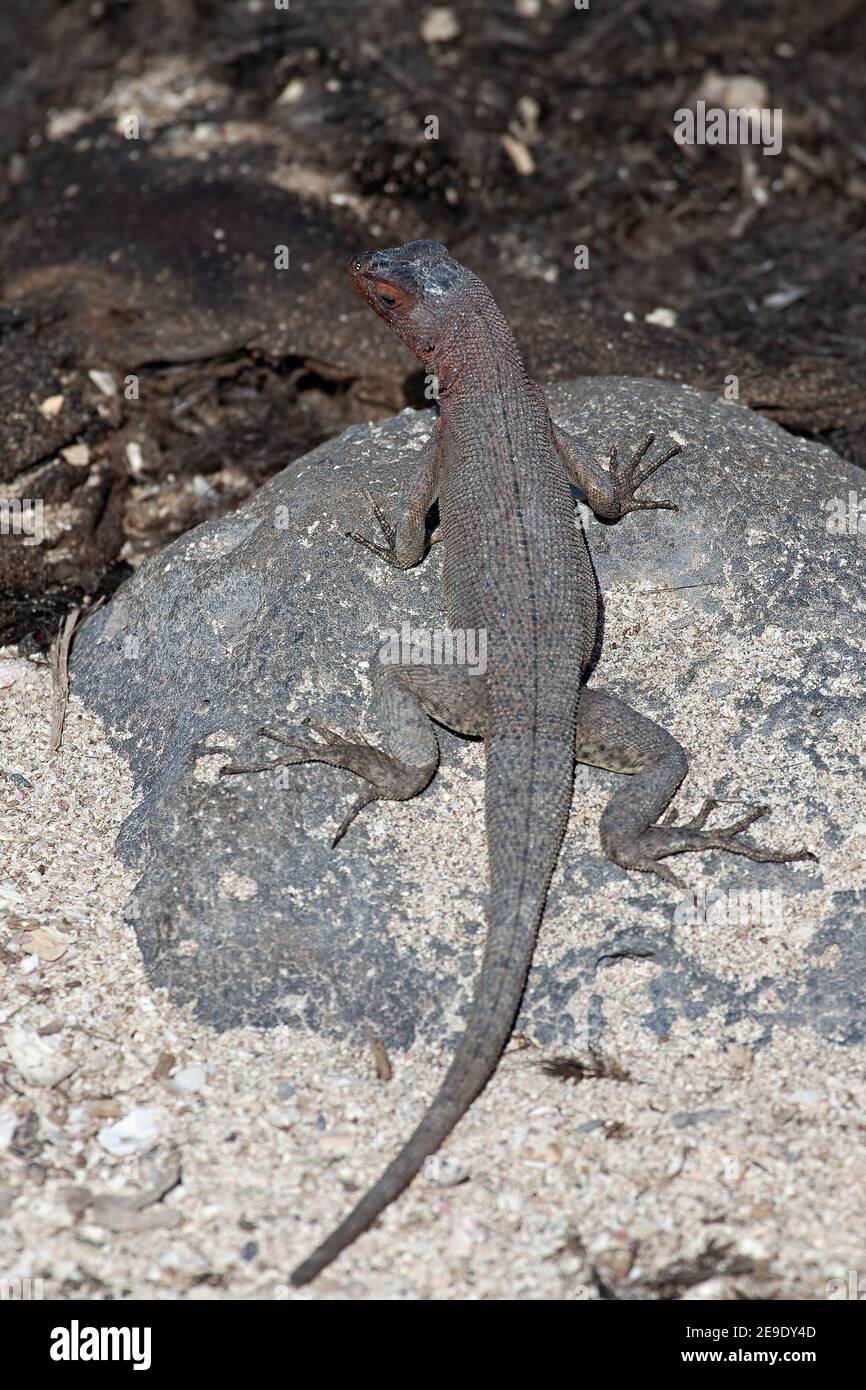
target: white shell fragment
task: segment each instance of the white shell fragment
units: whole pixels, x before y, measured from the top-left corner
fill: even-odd
[[[41,1037],[36,1033],[18,1024],[12,1024],[6,1031],[4,1040],[13,1064],[27,1083],[38,1086],[53,1086],[66,1077],[74,1070],[74,1063],[63,1053],[55,1040],[49,1037]]]
[[[99,1130],[97,1137],[101,1146],[116,1157],[122,1157],[143,1151],[152,1146],[162,1134],[164,1126],[164,1114],[154,1107],[136,1107],[123,1118]]]

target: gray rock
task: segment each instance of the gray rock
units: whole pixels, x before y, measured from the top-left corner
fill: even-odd
[[[277,750],[255,733],[264,722],[291,728],[309,711],[338,729],[358,726],[367,665],[385,628],[441,623],[439,547],[413,572],[396,574],[343,535],[348,528],[373,532],[366,492],[390,505],[431,421],[408,411],[378,427],[355,427],[284,470],[234,515],[191,532],[149,562],[83,628],[74,646],[74,691],[104,718],[133,770],[143,799],[120,835],[119,851],[142,872],[130,909],[150,978],[215,1026],[289,1023],[362,1040],[368,1028],[396,1049],[422,1037],[449,1044],[460,1031],[483,935],[486,891],[479,748],[443,731],[441,774],[416,802],[367,808],[335,851],[329,840],[358,787],[352,774],[318,765],[220,780],[223,761],[261,761]],[[606,643],[595,680],[673,728],[693,758],[681,797],[689,815],[705,794],[738,802],[715,815],[735,819],[742,800],[771,802],[774,814],[759,827],[762,839],[837,856],[862,790],[861,750],[849,734],[862,716],[863,540],[841,515],[861,476],[830,451],[789,435],[760,416],[687,387],[596,377],[550,388],[553,416],[601,451],[634,447],[649,428],[687,443],[684,453],[653,478],[652,494],[677,500],[681,511],[643,513],[608,528],[581,512],[603,593],[609,592]],[[690,859],[714,889],[781,894],[806,933],[781,964],[757,926],[740,923],[757,958],[741,970],[726,968],[726,927],[708,930],[699,909],[693,923],[665,884],[620,870],[599,856],[595,821],[615,776],[579,767],[573,818],[551,894],[519,1024],[543,1044],[604,1036],[600,971],[643,970],[640,1025],[661,1035],[717,1010],[726,1027],[746,1026],[759,1045],[775,1023],[814,1028],[846,1044],[866,1035],[866,921],[854,878],[819,865],[763,866],[719,854]],[[708,778],[704,744],[719,738],[729,761]],[[695,708],[694,690],[707,675],[706,699]]]

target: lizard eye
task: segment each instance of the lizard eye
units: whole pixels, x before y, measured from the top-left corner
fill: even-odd
[[[398,297],[394,291],[394,287],[386,282],[377,282],[375,288],[378,300],[384,307],[391,308],[395,307],[398,302]]]

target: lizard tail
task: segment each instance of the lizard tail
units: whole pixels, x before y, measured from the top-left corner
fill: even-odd
[[[381,1177],[345,1219],[290,1277],[294,1287],[310,1282],[377,1219],[384,1209],[406,1189],[429,1155],[435,1152],[487,1084],[509,1037],[521,1001],[548,886],[557,859],[569,811],[573,779],[573,738],[535,733],[490,738],[487,749],[486,812],[491,888],[488,933],[482,965],[466,1027],[437,1096],[409,1140]]]

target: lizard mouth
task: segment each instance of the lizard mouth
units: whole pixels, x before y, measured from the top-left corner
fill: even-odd
[[[356,291],[375,312],[384,317],[381,306],[377,302],[374,287],[374,282],[377,277],[374,260],[375,253],[364,253],[355,257],[350,261],[348,269]]]

